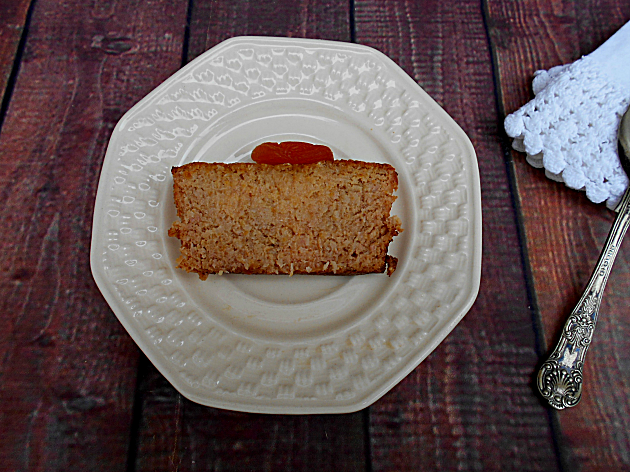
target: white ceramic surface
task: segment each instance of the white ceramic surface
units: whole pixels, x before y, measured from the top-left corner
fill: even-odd
[[[376,401],[420,363],[458,323],[472,305],[479,288],[481,260],[481,212],[478,167],[473,147],[464,132],[411,78],[381,52],[363,46],[326,41],[280,38],[240,37],[224,41],[180,70],[127,112],[113,131],[102,170],[95,207],[91,254],[92,271],[99,288],[124,327],[161,373],[188,399],[214,407],[264,413],[338,413],[359,410]],[[400,184],[393,210],[401,219],[404,230],[389,247],[400,260],[395,275],[335,276],[211,276],[205,281],[175,268],[180,243],[166,234],[176,215],[172,197],[171,167],[194,161],[249,161],[252,148],[264,141],[297,140],[327,144],[337,157],[391,163],[398,171]]]

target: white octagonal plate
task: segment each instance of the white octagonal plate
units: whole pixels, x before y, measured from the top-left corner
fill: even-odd
[[[481,262],[481,212],[478,168],[474,149],[464,132],[425,92],[390,59],[374,49],[352,44],[305,39],[238,37],[219,44],[177,72],[126,113],[113,131],[102,169],[95,208],[91,252],[92,271],[99,288],[121,323],[160,372],[188,399],[213,407],[264,413],[338,413],[356,411],[376,401],[420,363],[467,313],[478,293]],[[400,185],[392,212],[401,218],[404,231],[389,248],[400,261],[392,278],[380,273],[361,276],[265,276],[235,275],[211,276],[205,281],[175,268],[180,242],[166,234],[176,216],[172,194],[171,167],[194,161],[228,162],[249,161],[251,150],[260,142],[296,140],[329,145],[336,157],[389,163],[397,169]]]

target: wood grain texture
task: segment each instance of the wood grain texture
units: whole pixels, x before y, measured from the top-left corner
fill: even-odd
[[[532,470],[549,471],[558,469],[548,416],[536,395],[531,382],[537,361],[535,333],[528,301],[525,276],[507,170],[502,157],[502,148],[492,74],[490,49],[480,2],[440,1],[411,2],[403,0],[386,2],[363,0],[356,2],[356,37],[358,42],[378,48],[398,62],[468,133],[478,154],[482,188],[484,245],[481,290],[474,307],[438,348],[412,373],[369,410],[373,470]]]
[[[34,9],[26,47],[0,137],[0,193],[3,203],[0,212],[4,236],[0,242],[0,310],[3,328],[0,334],[0,419],[3,428],[0,444],[0,463],[4,470],[125,470],[133,403],[138,350],[109,309],[92,280],[89,263],[92,216],[96,188],[107,141],[113,127],[124,111],[179,67],[187,3],[167,1],[92,2],[40,0]]]
[[[0,2],[0,103],[2,103],[4,98],[7,86],[13,69],[16,65],[16,56],[18,52],[18,48],[24,29],[31,0],[17,0],[13,1],[6,1]]]
[[[189,457],[187,446],[181,449],[181,438],[184,428],[182,421],[182,410],[185,400],[173,387],[155,368],[144,355],[140,363],[138,382],[136,410],[134,415],[136,419],[132,433],[133,437],[130,447],[129,470],[150,472],[180,470],[184,459],[188,465],[195,465]]]
[[[274,471],[282,470],[301,471],[322,471],[335,469],[345,471],[366,471],[366,444],[361,430],[357,431],[357,427],[363,427],[362,420],[365,416],[361,413],[346,415],[313,415],[269,416],[210,410],[192,403],[185,403],[183,410],[183,420],[186,428],[182,443],[189,445],[190,466],[185,468],[183,463],[181,470],[194,470],[193,464],[198,464],[202,468],[211,469]],[[203,422],[197,421],[199,416],[206,418]]]
[[[365,471],[367,466],[366,440],[364,434],[366,417],[365,413],[341,415],[267,415],[232,412],[198,405],[183,398],[147,361],[139,386],[139,393],[137,451],[134,455],[134,471],[168,471],[220,470],[267,471],[287,470],[304,471],[322,470]]]
[[[192,59],[225,39],[236,36],[278,36],[325,39],[343,41],[349,41],[351,36],[350,25],[350,0],[284,0],[269,2],[253,0],[242,0],[230,1],[226,0],[212,1],[198,0],[193,3],[190,42],[188,58]]]
[[[172,470],[260,470],[264,471],[289,470],[322,470],[365,471],[367,464],[365,412],[343,415],[302,415],[292,416],[245,414],[204,407],[182,398],[151,366],[147,366],[139,392],[141,410],[135,466],[137,471]],[[211,2],[197,1],[193,3],[191,20],[188,59],[193,58],[227,38],[240,35],[311,37],[341,40],[349,40],[349,3],[345,1],[298,1],[260,2],[224,0]]]
[[[603,206],[590,203],[584,194],[546,179],[543,172],[527,165],[522,154],[512,152],[513,162],[538,312],[544,328],[545,348],[551,349],[566,318],[578,300],[595,264],[615,215]],[[586,471],[605,470],[628,470],[630,466],[628,447],[630,443],[630,352],[628,308],[630,293],[630,246],[626,240],[621,248],[605,292],[593,345],[589,349],[585,366],[583,399],[576,408],[553,413],[559,426],[558,441],[564,470]],[[488,1],[488,21],[494,52],[503,114],[512,112],[531,99],[530,85],[534,71],[572,62],[593,50],[630,19],[630,6],[626,1],[582,2],[510,2]]]

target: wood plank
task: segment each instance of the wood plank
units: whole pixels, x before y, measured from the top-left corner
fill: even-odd
[[[475,305],[463,320],[436,350],[404,380],[370,409],[370,423],[373,470],[558,470],[548,416],[532,389],[532,377],[537,361],[536,342],[517,230],[515,209],[511,198],[509,176],[504,162],[493,82],[490,51],[480,3],[471,1],[434,1],[412,2],[401,0],[384,3],[373,0],[355,1],[357,41],[380,49],[395,60],[458,122],[471,138],[478,155],[483,198],[483,261],[481,290]]]
[[[225,411],[196,404],[182,397],[147,360],[139,386],[139,418],[137,451],[134,458],[134,471],[174,470],[187,471],[200,469],[217,470],[294,470],[298,471],[329,470],[332,465],[343,471],[366,471],[367,449],[364,435],[366,416],[365,412],[343,415],[264,415]]]
[[[188,58],[192,59],[222,41],[231,37],[244,35],[259,36],[279,36],[324,39],[343,41],[349,41],[351,36],[349,15],[351,2],[347,0],[303,0],[297,1],[283,0],[272,2],[257,2],[254,9],[252,2],[245,0],[228,1],[222,0],[213,2],[201,1],[194,2],[192,12],[190,42]]]
[[[26,23],[29,8],[31,4],[31,0],[17,0],[8,2],[0,2],[0,44],[0,104],[3,103],[4,98],[10,77],[15,67],[17,67],[16,57],[18,49]],[[2,117],[0,117],[0,124],[2,121]]]
[[[330,470],[332,466],[343,471],[366,471],[367,465],[365,414],[361,412],[347,415],[303,415],[291,416],[236,413],[201,406],[182,398],[149,364],[139,388],[141,418],[138,433],[138,445],[135,463],[136,471],[173,470],[196,470],[200,468],[215,470]],[[312,37],[341,40],[350,40],[349,3],[345,1],[307,1],[295,2],[291,0],[253,5],[247,0],[231,1],[224,0],[216,2],[194,2],[191,19],[188,59],[193,58],[227,38],[240,35]]]
[[[348,415],[274,415],[248,414],[210,409],[188,402],[183,409],[183,420],[187,430],[181,442],[191,457],[191,467],[181,470],[193,470],[192,464],[208,464],[212,467],[230,470],[290,470],[301,471],[328,470],[334,467],[344,471],[366,471],[366,454],[363,433],[363,415],[359,413]],[[198,444],[204,447],[191,447]]]
[[[160,471],[181,470],[182,457],[188,456],[188,451],[180,451],[181,438],[185,427],[182,423],[182,410],[185,400],[157,370],[146,357],[142,356],[139,366],[139,372],[136,402],[134,415],[136,422],[133,427],[128,461],[129,470],[140,471]]]
[[[133,469],[138,471],[215,469],[240,470],[328,470],[333,463],[343,471],[365,470],[366,444],[363,436],[354,431],[357,420],[363,429],[364,414],[342,415],[265,415],[230,412],[202,406],[189,401],[179,395],[157,370],[145,359],[139,386],[137,451],[131,457]]]
[[[544,172],[532,168],[526,163],[522,154],[512,152],[512,157],[523,221],[524,232],[537,303],[537,312],[543,326],[544,350],[552,347],[566,318],[576,303],[593,269],[615,215],[603,206],[590,203],[585,195],[544,178]],[[623,470],[629,468],[628,449],[630,442],[630,404],[627,393],[630,389],[628,372],[630,345],[627,334],[630,330],[627,310],[630,293],[630,245],[626,242],[621,248],[606,289],[594,342],[588,352],[584,376],[584,390],[582,402],[572,409],[552,413],[559,427],[558,442],[564,470]],[[571,62],[592,51],[630,18],[630,5],[624,0],[599,2],[586,1],[549,3],[533,1],[519,2],[488,1],[488,22],[495,58],[503,115],[514,111],[531,99],[531,82],[533,71]]]
[[[4,236],[0,242],[1,261],[0,282],[0,312],[5,316],[0,341],[0,420],[3,430],[0,445],[0,462],[5,470],[125,470],[138,359],[138,350],[111,312],[92,280],[89,257],[93,205],[101,164],[111,130],[124,111],[180,66],[187,3],[168,0],[113,2],[99,2],[39,0],[34,9],[24,56],[0,137],[0,193],[3,203],[0,212]]]

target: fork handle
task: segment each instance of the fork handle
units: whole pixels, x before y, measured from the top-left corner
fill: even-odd
[[[592,340],[604,289],[620,245],[630,223],[630,187],[625,193],[617,208],[618,213],[592,275],[579,302],[567,319],[559,340],[555,348],[541,367],[537,379],[538,390],[551,406],[559,410],[574,406],[580,401],[582,392],[584,359],[588,348]]]

